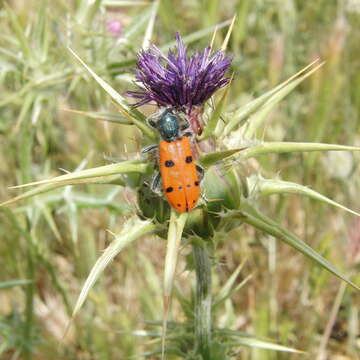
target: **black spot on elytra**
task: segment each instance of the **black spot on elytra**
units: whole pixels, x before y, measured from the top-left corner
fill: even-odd
[[[178,207],[181,207],[181,204],[177,204]]]
[[[167,189],[166,187],[166,192],[169,193],[173,191],[173,187],[168,187]]]
[[[189,188],[192,186],[189,184],[188,183],[186,187]]]
[[[193,204],[195,204],[195,202],[197,201],[193,200]]]
[[[199,181],[195,181],[194,184],[195,186],[199,186]]]
[[[166,168],[167,167],[173,167],[175,165],[173,161],[171,160],[166,160],[164,164]]]
[[[192,156],[187,156],[185,160],[186,163],[191,163],[193,161]]]
[[[182,186],[180,186],[179,185],[178,190],[182,190]]]

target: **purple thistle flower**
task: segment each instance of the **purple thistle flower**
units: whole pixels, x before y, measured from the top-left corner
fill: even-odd
[[[120,21],[116,20],[110,20],[106,25],[107,30],[112,36],[116,37],[121,35],[122,29],[123,27]]]
[[[191,57],[187,57],[186,52],[186,48],[178,32],[176,38],[177,44],[174,51],[169,50],[167,58],[154,44],[150,49],[141,51],[138,56],[137,66],[138,70],[135,72],[136,80],[140,84],[137,91],[129,91],[126,95],[140,100],[133,105],[136,107],[154,101],[159,106],[171,106],[185,112],[189,113],[194,106],[200,106],[205,102],[219,89],[226,85],[230,79],[224,76],[231,63],[231,59],[225,56],[224,51],[218,51],[212,56],[210,47],[205,48],[203,52],[196,51]]]

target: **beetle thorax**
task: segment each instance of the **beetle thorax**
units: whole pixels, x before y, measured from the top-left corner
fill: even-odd
[[[164,140],[169,142],[178,139],[180,136],[180,131],[179,122],[177,116],[170,110],[166,110],[161,116],[159,120],[158,121],[157,126],[161,136]]]

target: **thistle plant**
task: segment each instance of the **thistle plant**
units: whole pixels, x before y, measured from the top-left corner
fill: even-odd
[[[212,44],[190,56],[180,35],[176,34],[176,44],[166,55],[154,44],[139,51],[135,73],[136,89],[123,95],[101,77],[77,54],[76,49],[68,48],[70,54],[115,103],[120,115],[116,113],[116,121],[136,127],[142,135],[141,147],[159,141],[159,133],[148,125],[147,116],[138,107],[149,103],[155,105],[154,117],[165,108],[170,107],[190,122],[193,135],[193,145],[197,163],[206,170],[201,186],[203,198],[191,212],[179,213],[170,207],[164,198],[152,192],[149,185],[156,169],[156,157],[137,154],[134,159],[77,171],[46,180],[36,181],[14,187],[19,188],[30,186],[34,188],[6,201],[3,206],[69,185],[101,183],[130,188],[137,200],[128,208],[121,208],[120,213],[128,215],[121,232],[114,235],[114,239],[97,260],[84,284],[73,311],[72,319],[78,314],[95,282],[110,263],[125,247],[149,234],[166,239],[166,253],[163,282],[163,320],[152,324],[158,328],[162,325],[162,331],[149,331],[148,335],[157,338],[154,349],[145,354],[149,357],[158,354],[163,358],[174,355],[186,359],[230,359],[241,345],[288,352],[298,352],[298,350],[251,335],[218,326],[219,309],[233,294],[244,286],[250,277],[236,286],[236,280],[243,266],[239,266],[217,294],[212,292],[212,274],[217,265],[217,247],[226,242],[229,232],[248,225],[289,245],[326,270],[354,288],[360,288],[321,255],[262,210],[259,199],[274,194],[298,194],[342,209],[354,215],[359,216],[356,212],[303,185],[276,178],[265,178],[258,161],[259,156],[282,153],[336,151],[359,151],[360,148],[342,145],[304,142],[267,142],[256,136],[271,110],[288,94],[323,65],[320,61],[315,61],[284,82],[241,107],[227,106],[231,85],[238,75],[229,75],[231,60],[225,53],[234,21],[232,21],[220,51],[214,51]],[[180,250],[185,247],[191,249],[186,259],[187,268],[195,273],[194,295],[187,299],[174,284]],[[172,295],[177,298],[185,315],[185,321],[169,321]],[[128,102],[125,95],[136,100],[135,105]],[[82,113],[93,117],[98,115]]]

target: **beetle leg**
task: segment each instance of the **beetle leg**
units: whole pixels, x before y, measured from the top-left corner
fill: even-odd
[[[141,154],[142,153],[144,154],[155,150],[159,147],[158,146],[157,144],[151,144],[153,145],[149,145],[145,147],[141,150]]]
[[[149,118],[148,123],[149,125],[155,128],[157,127],[157,124],[154,120],[150,119]]]
[[[154,176],[152,181],[150,187],[153,192],[158,194],[161,193],[162,189],[161,178],[161,176],[159,172],[157,172],[155,176]]]
[[[182,132],[183,131],[189,128],[190,126],[190,124],[188,120],[187,119],[183,119],[183,123],[181,127]]]
[[[182,135],[184,136],[192,138],[193,136],[194,135],[190,132],[186,132]]]
[[[206,204],[209,203],[209,199],[204,195],[206,194],[201,193],[201,195],[200,195],[202,199],[203,199]]]
[[[205,169],[201,166],[200,165],[196,165],[196,169],[199,175],[200,179],[200,181],[202,181],[204,177],[205,173]]]

